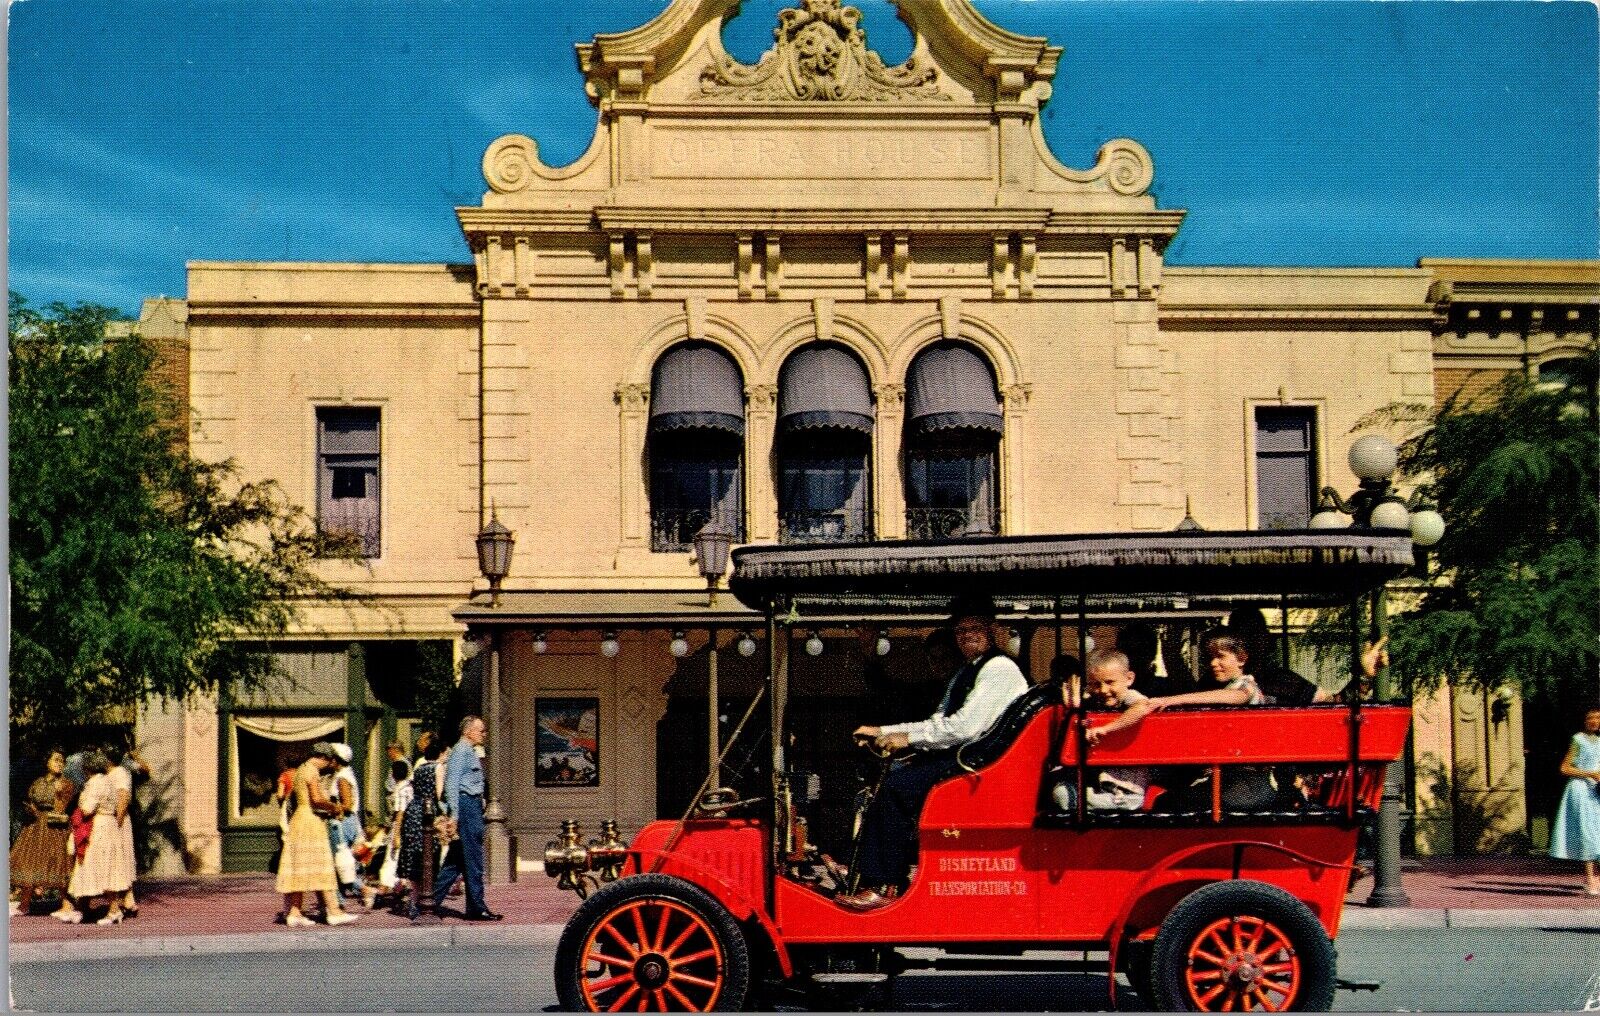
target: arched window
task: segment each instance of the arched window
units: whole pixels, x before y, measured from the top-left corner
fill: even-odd
[[[1584,369],[1584,359],[1577,357],[1564,357],[1544,361],[1537,366],[1537,379],[1540,384],[1557,385],[1564,387],[1576,386],[1581,382]]]
[[[971,347],[955,342],[939,342],[920,353],[908,369],[905,443],[907,532],[912,539],[943,539],[964,535],[998,533],[998,445],[1005,426],[994,375],[987,361]]]
[[[871,539],[871,444],[875,417],[866,372],[858,360],[842,346],[832,343],[816,343],[800,348],[786,361],[779,377],[778,496],[781,542],[849,542]]]
[[[743,497],[744,400],[742,379],[736,364],[725,352],[708,343],[690,342],[672,348],[657,361],[653,374],[648,446],[652,549],[659,552],[690,550],[695,533],[712,521],[734,534],[735,543],[745,540]]]

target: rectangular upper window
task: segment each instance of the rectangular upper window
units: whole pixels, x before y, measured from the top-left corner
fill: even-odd
[[[1255,408],[1255,437],[1258,529],[1298,529],[1307,527],[1315,506],[1316,460],[1315,410],[1310,407],[1263,406]]]
[[[380,446],[380,410],[373,408],[322,407],[317,409],[318,472],[317,483],[317,521],[320,532],[330,535],[350,535],[360,541],[362,557],[379,558],[381,551]]]

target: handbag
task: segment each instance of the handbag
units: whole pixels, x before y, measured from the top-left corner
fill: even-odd
[[[86,852],[92,828],[92,818],[84,813],[80,807],[75,807],[69,818],[72,834],[71,841],[76,859],[82,861]]]
[[[385,889],[393,889],[398,880],[398,868],[400,851],[397,843],[391,843],[386,852],[385,857],[378,874],[378,882]]]
[[[354,884],[357,880],[357,862],[348,844],[342,842],[334,855],[334,864],[340,883],[345,885]]]

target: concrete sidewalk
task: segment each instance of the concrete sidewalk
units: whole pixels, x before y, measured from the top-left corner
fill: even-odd
[[[129,956],[275,951],[311,948],[376,949],[392,945],[429,943],[436,948],[503,942],[554,942],[579,901],[573,894],[556,890],[554,881],[534,871],[522,874],[518,882],[489,887],[489,905],[506,916],[501,923],[469,923],[454,917],[414,924],[381,908],[368,914],[353,904],[362,920],[339,928],[290,929],[275,920],[282,906],[270,875],[235,875],[143,882],[139,886],[140,914],[116,926],[66,925],[41,914],[9,920],[10,959],[15,963]],[[1398,908],[1367,908],[1371,877],[1357,881],[1341,922],[1344,930],[1464,927],[1550,928],[1600,928],[1600,899],[1582,895],[1580,866],[1532,856],[1408,860],[1401,876],[1412,905]],[[463,911],[461,897],[451,897],[445,908],[457,916]]]

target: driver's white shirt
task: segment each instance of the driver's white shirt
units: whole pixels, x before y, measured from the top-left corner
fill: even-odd
[[[980,668],[973,686],[961,708],[949,716],[937,711],[927,720],[887,725],[880,728],[884,734],[904,733],[912,747],[934,750],[954,747],[973,741],[990,730],[1010,703],[1028,690],[1029,683],[1015,662],[1007,656],[995,655]]]

